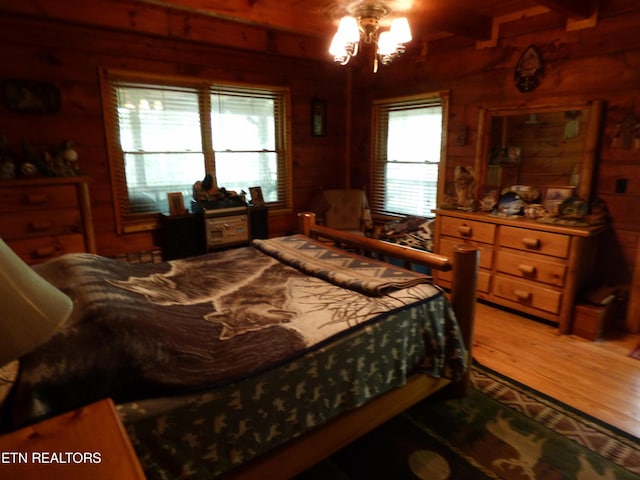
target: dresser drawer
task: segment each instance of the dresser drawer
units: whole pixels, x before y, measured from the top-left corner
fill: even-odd
[[[479,270],[478,274],[477,285],[477,291],[484,293],[489,293],[490,289],[490,284],[491,274],[490,270]],[[453,275],[451,271],[437,273],[437,278],[446,281],[450,285],[452,282],[452,277]]]
[[[480,268],[491,269],[493,258],[493,246],[473,241],[448,237],[440,237],[439,253],[452,259],[455,245],[462,244],[471,245],[477,248],[480,252],[479,263]]]
[[[526,279],[560,287],[564,285],[566,276],[567,266],[561,261],[555,261],[539,255],[526,255],[516,251],[512,251],[504,249],[500,249],[496,255],[496,267],[497,271]]]
[[[39,237],[17,240],[9,240],[6,242],[13,251],[23,259],[26,263],[31,264],[40,263],[52,258],[68,253],[87,252],[83,234],[69,234],[71,235],[49,236]]]
[[[495,224],[444,216],[440,218],[440,234],[445,235],[492,244],[494,243],[496,225]]]
[[[515,279],[498,274],[494,279],[492,293],[497,296],[517,303],[555,314],[559,314],[562,297],[562,292],[554,290],[541,284]]]
[[[53,208],[71,208],[78,207],[78,197],[77,190],[75,185],[46,185],[31,189],[23,187],[5,187],[0,190],[0,212],[50,209]]]
[[[82,223],[80,211],[77,209],[60,209],[58,210],[43,210],[24,212],[10,212],[3,215],[0,225],[0,237],[7,239],[11,239],[36,236],[56,235],[72,233],[78,233],[82,231]]]
[[[499,230],[499,245],[516,249],[544,254],[567,259],[570,246],[570,236],[557,233],[552,233],[535,230],[506,226],[501,226]]]

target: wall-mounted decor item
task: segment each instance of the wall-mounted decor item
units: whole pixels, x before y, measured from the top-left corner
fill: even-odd
[[[58,113],[61,103],[59,90],[54,84],[43,82],[35,82],[10,79],[2,81],[1,89],[3,105],[10,111],[24,113]]]
[[[534,45],[530,45],[522,54],[519,59],[515,68],[514,75],[514,79],[516,86],[521,93],[529,92],[535,90],[539,84],[544,72],[544,66],[540,52]]]
[[[322,136],[326,135],[326,103],[324,100],[314,99],[311,102],[311,132],[313,136]]]
[[[633,145],[636,149],[640,149],[640,120],[632,114],[627,114],[620,124],[617,124],[612,143],[613,147],[617,148],[630,149]]]

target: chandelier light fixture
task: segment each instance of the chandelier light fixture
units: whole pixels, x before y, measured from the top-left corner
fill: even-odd
[[[406,17],[399,17],[392,20],[389,30],[380,31],[380,20],[391,13],[391,9],[380,3],[363,2],[354,7],[349,15],[342,18],[339,23],[338,29],[333,38],[329,51],[336,62],[346,66],[350,59],[358,54],[360,43],[375,45],[376,50],[373,71],[377,73],[379,61],[385,65],[405,52],[405,44],[412,39],[409,23]]]

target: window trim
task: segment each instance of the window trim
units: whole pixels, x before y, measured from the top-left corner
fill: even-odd
[[[392,105],[428,103],[438,99],[442,109],[442,128],[440,152],[440,161],[438,167],[438,177],[436,191],[436,205],[442,204],[445,196],[445,179],[447,154],[449,114],[449,100],[450,94],[448,90],[443,90],[406,96],[381,99],[374,100],[372,104],[371,144],[370,181],[371,188],[370,195],[370,206],[374,215],[390,218],[394,215],[380,209],[376,198],[383,198],[385,194],[377,191],[378,187],[384,185],[384,181],[380,182],[376,176],[376,170],[379,166],[379,140],[378,133],[381,127],[380,123],[383,115],[383,108]]]
[[[119,234],[152,230],[158,228],[160,224],[161,213],[157,212],[131,214],[127,212],[127,192],[124,156],[120,145],[119,125],[117,117],[114,82],[148,83],[154,85],[168,85],[200,89],[201,106],[210,104],[210,94],[216,87],[246,89],[265,90],[282,97],[282,113],[276,118],[276,122],[285,122],[281,129],[276,128],[276,151],[281,147],[284,158],[282,162],[284,170],[281,182],[284,199],[270,213],[287,213],[292,211],[292,199],[291,106],[291,96],[289,87],[212,80],[199,78],[157,74],[117,69],[99,68],[99,74],[109,167],[111,178],[111,186],[116,230]],[[203,142],[204,160],[205,171],[215,171],[215,153],[212,142],[210,114],[201,111],[201,135]]]

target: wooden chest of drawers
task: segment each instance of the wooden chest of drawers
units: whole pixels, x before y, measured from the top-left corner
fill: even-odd
[[[66,178],[50,178],[9,180],[0,182],[0,237],[26,262],[30,264],[41,262],[53,257],[72,252],[95,252],[95,246],[87,179],[82,177],[70,177]]]
[[[571,333],[574,306],[578,292],[590,282],[596,251],[598,234],[605,230],[605,226],[591,227],[574,227],[540,223],[524,218],[507,219],[483,213],[472,213],[444,210],[436,210],[437,217],[434,244],[435,251],[450,256],[455,245],[461,243],[472,244],[480,249],[480,269],[478,281],[478,297],[555,323],[562,333]],[[446,287],[450,287],[451,274],[438,272],[435,281]]]

